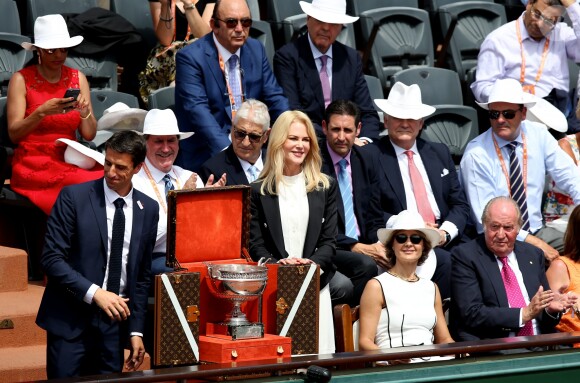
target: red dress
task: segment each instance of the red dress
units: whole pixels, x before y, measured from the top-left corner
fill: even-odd
[[[75,132],[80,124],[80,113],[76,110],[64,114],[52,115],[44,117],[35,129],[20,141],[14,151],[12,165],[11,188],[16,192],[26,197],[48,215],[61,189],[67,185],[81,183],[103,177],[103,167],[98,163],[92,170],[85,170],[73,165],[64,162],[64,153],[66,145],[55,145],[55,139],[62,138],[76,139]],[[19,71],[24,78],[26,89],[26,108],[25,117],[29,115],[47,100],[63,96],[67,88],[79,88],[78,70],[63,66],[60,81],[54,84],[47,81],[39,74],[36,65],[31,65]]]

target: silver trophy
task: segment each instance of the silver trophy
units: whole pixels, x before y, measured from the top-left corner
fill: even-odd
[[[211,280],[210,289],[214,295],[220,298],[227,299],[233,303],[233,308],[222,323],[216,324],[216,326],[221,327],[222,332],[233,337],[231,339],[240,339],[259,338],[263,337],[264,332],[262,323],[255,323],[249,322],[246,316],[242,311],[240,307],[242,303],[248,301],[260,298],[266,286],[268,268],[264,266],[251,265],[245,264],[207,264],[208,274]],[[261,313],[258,313],[258,317],[261,318]]]

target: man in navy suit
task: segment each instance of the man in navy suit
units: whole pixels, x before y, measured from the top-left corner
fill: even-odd
[[[270,118],[267,106],[258,100],[251,99],[245,101],[237,112],[234,119],[230,138],[232,143],[227,149],[218,153],[204,163],[200,169],[199,174],[205,183],[211,175],[226,174],[227,185],[248,185],[258,177],[263,168],[263,147],[267,141],[270,130]]]
[[[63,188],[48,219],[44,250],[41,263],[48,280],[36,320],[37,324],[47,331],[47,378],[56,378],[117,372],[122,370],[124,348],[128,347],[131,353],[125,363],[126,369],[135,370],[141,365],[145,351],[142,339],[150,278],[151,256],[156,237],[159,207],[156,202],[132,187],[132,176],[140,170],[146,154],[145,142],[142,137],[131,131],[116,132],[107,142],[104,167],[104,178]],[[124,217],[124,226],[114,225],[119,230],[113,230],[113,221],[117,221],[118,214]],[[112,258],[121,260],[116,266],[111,263]],[[120,239],[112,244],[113,237]]]
[[[303,111],[310,117],[319,135],[324,136],[321,127],[326,108],[331,101],[341,99],[351,100],[358,105],[361,110],[362,129],[359,136],[377,140],[381,127],[380,120],[372,102],[366,81],[363,74],[361,58],[357,51],[335,40],[342,30],[343,25],[355,22],[359,18],[346,15],[346,0],[313,0],[311,4],[301,0],[300,5],[307,16],[307,34],[284,46],[277,51],[274,58],[274,69],[276,77],[289,101],[290,109]],[[328,79],[329,93],[325,93],[323,78]],[[357,138],[356,142],[359,146],[362,142]],[[324,66],[325,74],[320,76]]]
[[[211,32],[180,51],[176,56],[176,79],[175,100],[176,114],[181,132],[196,132],[192,139],[181,142],[181,148],[178,160],[182,167],[197,172],[205,161],[231,144],[229,137],[235,112],[241,105],[243,100],[252,98],[263,101],[268,107],[274,120],[288,108],[288,102],[274,76],[267,59],[263,45],[256,40],[247,37],[252,23],[250,12],[245,0],[218,0],[215,5],[214,12],[210,21]]]
[[[450,253],[445,249],[455,244],[456,240],[462,233],[469,217],[469,208],[459,181],[449,150],[444,144],[428,142],[418,137],[423,125],[423,119],[434,112],[436,108],[422,103],[420,88],[416,84],[409,86],[396,82],[386,100],[375,100],[376,104],[384,111],[388,137],[382,138],[378,144],[380,152],[380,162],[383,175],[381,202],[387,224],[390,218],[404,210],[418,211],[423,217],[427,225],[438,229],[441,239],[438,246],[434,249],[437,256],[437,264],[432,280],[437,283],[443,299],[448,298],[450,294],[450,277],[451,265]]]
[[[482,217],[484,232],[478,238],[454,248],[453,253],[451,314],[450,323],[455,340],[473,340],[532,335],[551,332],[560,319],[562,311],[571,307],[576,302],[576,296],[572,294],[561,294],[551,291],[545,274],[545,261],[543,253],[540,249],[527,243],[515,240],[522,223],[521,213],[515,201],[508,197],[501,196],[491,199],[485,206]],[[515,296],[520,296],[520,304],[513,300]]]
[[[380,184],[378,172],[378,158],[365,148],[354,145],[355,140],[361,129],[361,116],[359,108],[351,100],[337,100],[330,103],[326,111],[326,116],[322,123],[322,129],[327,138],[319,143],[323,161],[322,172],[338,180],[340,192],[337,198],[338,223],[337,248],[333,261],[337,267],[337,271],[330,283],[331,296],[334,304],[347,303],[353,306],[358,305],[366,283],[378,273],[377,264],[384,264],[386,253],[384,245],[378,241],[377,231],[385,226],[380,205]],[[347,175],[345,184],[340,181],[341,166],[339,162],[346,159],[344,170]],[[348,223],[350,219],[353,223],[353,232],[348,234]],[[352,200],[351,207],[343,201],[343,195]]]

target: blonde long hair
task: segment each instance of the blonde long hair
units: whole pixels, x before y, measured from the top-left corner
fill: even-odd
[[[279,116],[272,128],[269,137],[266,159],[263,170],[260,175],[259,179],[263,181],[260,191],[263,194],[277,194],[276,187],[280,182],[284,182],[283,178],[284,162],[284,153],[283,146],[289,134],[290,126],[295,122],[299,122],[305,125],[308,136],[310,140],[310,149],[302,164],[302,170],[304,174],[306,183],[306,191],[310,192],[320,187],[325,189],[329,187],[329,181],[327,176],[321,172],[322,161],[316,134],[312,123],[307,115],[299,111],[286,111]]]

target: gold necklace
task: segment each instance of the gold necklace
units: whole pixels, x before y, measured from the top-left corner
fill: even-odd
[[[409,282],[416,282],[420,279],[419,278],[415,272],[413,274],[411,277],[407,278],[397,274],[391,271],[387,271],[389,274],[402,280]]]

